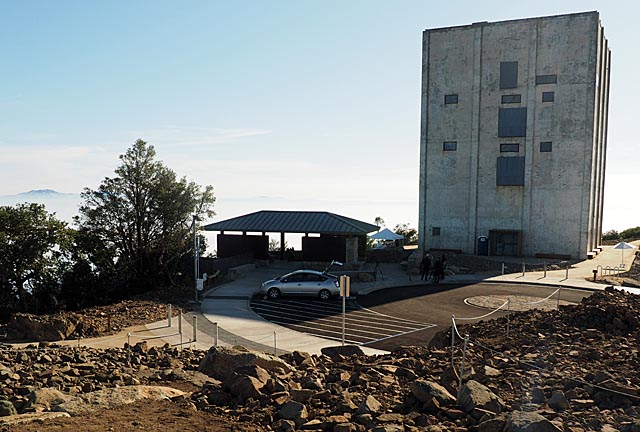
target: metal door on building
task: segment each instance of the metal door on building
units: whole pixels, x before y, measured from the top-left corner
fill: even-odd
[[[521,256],[521,240],[522,236],[521,231],[509,230],[492,230],[489,234],[489,251],[492,256]]]

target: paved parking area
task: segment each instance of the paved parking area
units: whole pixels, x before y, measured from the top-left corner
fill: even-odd
[[[341,300],[322,301],[313,299],[295,298],[281,298],[276,300],[264,299],[255,299],[251,301],[251,309],[265,319],[276,324],[310,335],[338,341],[342,341],[342,304]],[[435,326],[434,324],[386,314],[365,308],[353,301],[348,301],[345,310],[345,343],[364,346],[422,331]]]
[[[493,304],[482,306],[466,301],[473,298],[497,298],[500,305],[506,297],[535,300],[547,297],[555,291],[557,287],[498,283],[477,283],[460,285],[448,284],[399,287],[377,291],[368,295],[361,295],[354,301],[347,302],[345,342],[383,350],[393,350],[403,345],[423,345],[429,342],[437,332],[450,326],[452,314],[461,319],[481,316],[494,309]],[[251,309],[266,320],[295,331],[331,340],[342,341],[342,304],[340,299],[325,302],[314,299],[290,297],[273,300],[255,298],[251,303]],[[560,303],[565,304],[577,303],[592,292],[573,289],[562,289]],[[488,319],[506,315],[507,310],[499,310]],[[555,308],[556,299],[554,295],[551,308]]]

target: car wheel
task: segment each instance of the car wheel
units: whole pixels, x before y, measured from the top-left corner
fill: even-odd
[[[280,297],[281,293],[279,289],[275,288],[270,288],[267,293],[268,297],[272,299],[276,299]]]
[[[322,300],[329,300],[331,296],[331,294],[329,290],[324,289],[319,292],[319,298]]]

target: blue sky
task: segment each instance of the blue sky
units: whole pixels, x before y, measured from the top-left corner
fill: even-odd
[[[632,128],[639,92],[636,25],[640,6],[630,1],[539,1],[535,2],[473,1],[271,1],[55,1],[5,1],[0,3],[0,46],[3,66],[0,70],[0,196],[46,187],[71,194],[97,185],[117,167],[118,158],[138,137],[156,146],[159,158],[175,171],[199,183],[215,186],[218,220],[261,209],[326,210],[371,222],[379,215],[391,226],[406,222],[417,226],[421,48],[421,31],[428,28],[592,10],[598,10],[613,52],[604,228],[622,229],[637,225],[638,203],[630,199],[640,179],[637,168],[640,148]]]

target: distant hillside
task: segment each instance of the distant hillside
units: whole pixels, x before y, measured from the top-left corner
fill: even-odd
[[[48,212],[55,213],[58,218],[67,222],[72,222],[74,216],[78,215],[78,208],[81,202],[80,194],[68,193],[63,193],[50,189],[38,189],[11,195],[0,195],[0,206],[13,206],[17,204],[28,202],[43,204]]]
[[[23,192],[16,195],[15,196],[23,198],[27,197],[38,198],[54,198],[59,197],[78,196],[78,194],[67,193],[63,193],[50,189],[37,189],[35,190],[31,190],[27,192]]]

